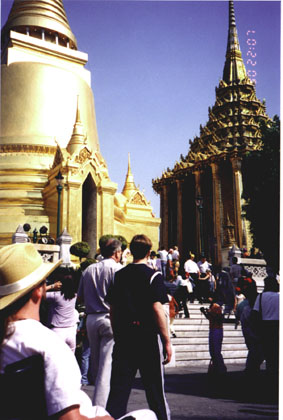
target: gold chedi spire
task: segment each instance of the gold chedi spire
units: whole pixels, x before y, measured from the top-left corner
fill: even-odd
[[[233,0],[229,0],[229,21],[228,38],[226,54],[226,59],[224,67],[223,76],[224,82],[229,83],[237,83],[242,80],[246,77],[246,71],[242,57],[237,31],[235,17]]]
[[[135,185],[133,175],[131,171],[130,160],[130,154],[128,154],[128,169],[124,186],[122,193],[123,195],[129,199],[132,195],[134,191],[135,192],[138,191]]]
[[[74,153],[79,151],[85,143],[85,137],[84,132],[83,125],[81,121],[79,105],[79,97],[78,95],[77,100],[76,121],[73,128],[73,132],[70,140],[67,146],[67,150],[71,155]]]
[[[73,49],[77,49],[77,42],[75,37],[70,28],[65,11],[62,0],[14,0],[14,2],[6,23],[2,30],[2,39],[6,39],[9,35],[10,30],[22,33],[26,33],[32,36],[48,39],[53,42],[57,42],[61,45],[68,46]]]

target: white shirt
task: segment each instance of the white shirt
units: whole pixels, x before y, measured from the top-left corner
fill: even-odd
[[[172,254],[173,261],[174,260],[178,260],[179,258],[179,251],[178,250],[174,250]]]
[[[207,269],[210,269],[210,265],[207,261],[201,262],[203,261],[199,261],[197,264],[199,268],[200,273],[204,273],[206,274]]]
[[[112,258],[107,258],[98,263],[92,264],[85,269],[81,277],[77,296],[83,299],[86,307],[86,314],[101,313],[107,313],[110,309],[110,305],[104,300],[110,285],[114,278],[115,272],[124,267],[122,264],[118,263]]]
[[[52,331],[44,326],[38,321],[31,319],[26,319],[14,322],[15,330],[11,337],[4,341],[1,350],[1,366],[2,372],[6,365],[10,364],[36,354],[41,354],[44,360],[45,376],[45,389],[48,417],[68,407],[75,405],[81,405],[80,413],[88,413],[90,418],[97,411],[93,409],[91,401],[81,389],[81,373],[75,357],[73,353],[63,340]]]
[[[199,273],[199,269],[198,266],[193,260],[189,259],[185,262],[184,267],[184,269],[186,273]]]
[[[167,256],[168,252],[165,250],[159,250],[158,252],[160,255],[161,262],[162,261],[166,262],[167,260]]]

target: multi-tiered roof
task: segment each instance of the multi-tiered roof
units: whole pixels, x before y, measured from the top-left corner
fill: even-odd
[[[209,119],[204,127],[200,126],[200,135],[189,141],[190,147],[189,151],[186,156],[181,155],[180,159],[175,165],[173,169],[167,169],[160,178],[153,180],[153,188],[158,191],[160,185],[176,178],[181,178],[184,174],[205,166],[209,165],[212,161],[224,159],[229,156],[240,156],[244,154],[248,151],[254,151],[260,149],[262,145],[260,127],[260,118],[268,119],[264,103],[257,99],[254,84],[247,75],[240,48],[235,19],[234,6],[233,1],[229,1],[229,22],[228,39],[225,63],[223,73],[223,77],[216,89],[216,101],[212,108],[209,107]]]

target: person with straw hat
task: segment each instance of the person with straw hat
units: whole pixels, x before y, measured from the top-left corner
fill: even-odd
[[[60,420],[82,420],[87,419],[114,420],[102,407],[92,406],[91,401],[81,389],[80,381],[81,376],[79,367],[72,351],[60,337],[40,323],[39,309],[46,290],[45,279],[61,264],[61,260],[55,263],[45,263],[32,243],[7,245],[0,250],[0,373],[4,372],[6,366],[18,361],[37,354],[42,356],[44,363],[44,373],[45,397],[47,409],[47,415]],[[148,410],[139,410],[135,416],[138,419],[154,420],[156,415]]]

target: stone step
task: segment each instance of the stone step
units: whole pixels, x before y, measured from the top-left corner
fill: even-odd
[[[209,335],[205,334],[204,335],[196,337],[192,337],[190,336],[186,337],[182,337],[172,338],[171,341],[174,346],[194,344],[203,344],[208,343],[208,336]],[[242,335],[236,336],[231,335],[233,336],[224,336],[223,340],[223,344],[226,343],[244,343],[244,339]]]
[[[177,358],[176,359],[177,361],[186,360],[200,360],[205,359],[210,360],[210,356],[209,351],[205,350],[201,351],[192,351],[180,352],[176,353]],[[245,358],[246,360],[247,354],[247,349],[243,349],[245,350],[224,350],[222,351],[222,355],[224,359],[224,361],[227,359],[241,358]]]
[[[210,304],[189,303],[188,307],[190,318],[184,318],[183,310],[179,312],[174,321],[174,328],[178,338],[172,338],[172,342],[175,352],[175,366],[187,366],[208,365],[210,360],[208,339],[209,335],[209,322],[201,312],[199,308],[203,306],[208,308]],[[223,326],[224,330],[224,334],[222,348],[222,354],[226,365],[233,363],[245,363],[247,355],[247,350],[240,325],[236,330],[235,327],[235,317],[232,312],[228,317],[226,314]]]
[[[206,320],[208,321],[206,317],[199,311],[193,311],[189,310],[189,318],[185,318],[181,313],[181,317],[177,315],[174,322],[180,322],[180,323],[189,321],[193,319],[201,319]],[[224,321],[235,320],[235,315],[231,313],[229,317],[229,319],[225,314],[225,318]]]
[[[209,323],[208,319],[202,318],[196,316],[194,317],[187,318],[181,319],[177,319],[174,321],[174,325],[188,325],[197,324],[201,324],[203,323],[208,325]]]
[[[209,321],[200,313],[192,313],[192,311],[189,311],[190,316],[189,318],[185,318],[184,316],[175,318],[174,323],[184,323],[189,322],[193,320],[204,320]],[[234,323],[235,321],[235,316],[231,314],[229,318],[226,318],[225,316],[224,322],[232,322],[232,319]]]
[[[193,366],[191,367],[200,366],[208,366],[210,361],[210,359],[204,359],[202,360],[197,359],[193,360],[180,360],[176,361],[175,366],[178,367],[188,367]],[[225,363],[226,365],[233,364],[245,364],[246,358],[241,357],[239,358],[235,358],[225,359]]]
[[[209,331],[209,324],[207,323],[194,323],[182,324],[182,325],[174,323],[174,328],[176,331],[184,331],[182,332],[191,331]],[[241,335],[241,329],[235,329],[235,325],[231,323],[232,324],[224,324],[224,332],[227,331],[235,331],[236,335],[240,332]]]
[[[207,343],[197,344],[187,344],[175,346],[174,344],[176,354],[177,353],[186,352],[198,351],[196,352],[203,351],[208,351],[209,346],[207,341]],[[222,346],[222,355],[226,350],[229,351],[235,351],[242,350],[246,351],[247,349],[246,344],[244,343],[223,343]]]
[[[185,325],[200,324],[209,325],[209,320],[205,318],[201,318],[196,316],[194,317],[187,318],[181,319],[175,319],[174,322],[174,326],[177,325]],[[235,326],[235,318],[231,318],[229,319],[225,319],[223,325],[225,325],[229,324]]]

